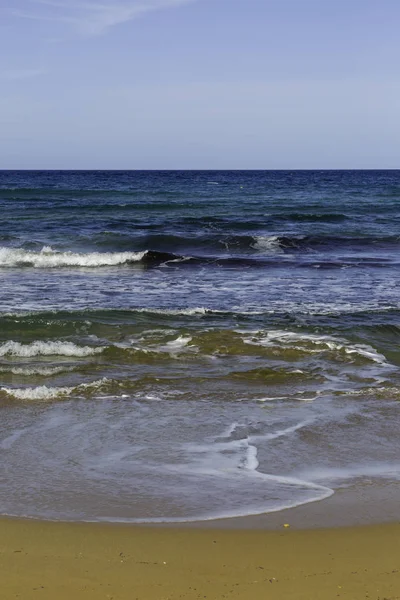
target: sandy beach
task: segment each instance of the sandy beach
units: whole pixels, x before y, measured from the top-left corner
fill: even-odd
[[[71,598],[92,600],[174,600],[179,598],[217,600],[224,598],[241,599],[353,599],[394,600],[400,598],[400,524],[379,525],[351,528],[297,530],[282,526],[281,531],[250,530],[174,529],[104,525],[51,523],[2,519],[1,524],[0,548],[1,600],[21,599],[66,600]]]

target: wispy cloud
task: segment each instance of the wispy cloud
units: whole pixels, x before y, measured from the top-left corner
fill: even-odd
[[[43,75],[47,73],[46,69],[42,68],[37,68],[35,69],[14,69],[0,70],[0,79],[14,80],[18,80],[31,79]]]
[[[63,0],[23,0],[19,4],[21,8],[12,10],[12,14],[17,17],[33,20],[50,21],[64,23],[72,27],[81,34],[90,36],[103,34],[112,27],[132,20],[147,12],[164,9],[186,4],[195,0],[122,0],[118,1],[104,0],[99,2],[73,0],[69,1]]]

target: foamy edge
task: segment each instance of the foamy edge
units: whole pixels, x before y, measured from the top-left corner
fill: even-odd
[[[109,382],[108,378],[104,378],[93,382],[72,387],[56,387],[40,386],[32,388],[17,388],[1,387],[0,390],[9,396],[18,400],[29,401],[45,401],[57,399],[63,397],[68,397],[74,394],[82,393],[89,389],[98,389]]]
[[[45,246],[40,252],[28,251],[22,249],[0,248],[0,267],[8,267],[29,266],[37,268],[83,267],[92,268],[106,266],[113,266],[127,264],[140,261],[146,256],[146,251],[142,252],[126,252],[104,253],[95,252],[91,253],[58,252],[49,247]]]
[[[0,357],[8,357],[6,356],[28,358],[39,356],[55,356],[78,357],[86,357],[101,353],[103,352],[104,348],[99,348],[87,346],[79,346],[71,342],[59,341],[35,341],[29,344],[23,344],[10,340],[0,345]]]

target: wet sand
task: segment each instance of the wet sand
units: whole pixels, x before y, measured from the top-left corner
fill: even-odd
[[[231,529],[191,529],[82,524],[49,523],[2,519],[0,523],[0,567],[1,577],[0,596],[2,600],[20,599],[63,600],[161,600],[194,599],[219,600],[224,598],[241,600],[274,599],[318,600],[345,599],[400,600],[400,523],[348,528],[301,530],[282,527],[278,531]]]
[[[337,489],[333,495],[321,501],[306,504],[280,511],[251,516],[192,523],[185,526],[193,528],[244,529],[256,529],[279,530],[284,522],[289,522],[292,528],[301,529],[323,529],[341,527],[348,527],[400,522],[400,487],[398,482],[380,481],[371,481]]]

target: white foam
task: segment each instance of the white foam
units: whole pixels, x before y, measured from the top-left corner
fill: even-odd
[[[223,438],[230,438],[235,432],[240,425],[238,422],[233,422],[222,435]]]
[[[141,261],[147,252],[130,252],[100,253],[96,252],[90,253],[58,252],[49,247],[45,247],[39,252],[29,251],[21,249],[5,248],[0,249],[0,267],[6,267],[29,266],[37,268],[81,267],[86,267],[90,268],[106,266],[112,266]]]
[[[11,366],[4,366],[0,367],[0,372],[7,373],[11,373],[15,375],[26,376],[43,376],[50,377],[61,373],[68,372],[74,370],[74,367],[67,366],[51,367],[42,367],[38,366],[26,367],[16,367],[9,365]]]
[[[234,439],[235,433],[241,427],[240,423],[234,423],[223,433],[221,438],[216,438],[213,444],[189,444],[185,446],[191,455],[192,460],[186,465],[168,465],[168,469],[171,473],[180,472],[201,477],[222,478],[231,482],[227,484],[234,486],[241,480],[243,488],[247,486],[251,480],[257,480],[266,485],[266,492],[271,482],[308,492],[307,498],[298,498],[291,501],[278,501],[276,505],[264,504],[252,505],[248,503],[236,509],[204,513],[193,517],[149,518],[116,519],[112,518],[98,519],[99,520],[144,523],[170,523],[204,521],[247,516],[268,513],[279,512],[283,510],[322,500],[329,497],[334,493],[333,489],[315,482],[292,476],[269,474],[259,471],[258,450],[255,442],[263,440],[272,440],[282,436],[289,435],[313,421],[308,420],[270,434],[262,435],[251,435],[238,439]],[[234,438],[229,440],[230,435]]]
[[[182,352],[187,351],[193,352],[199,349],[194,345],[189,345],[192,340],[192,336],[186,336],[182,335],[162,345],[154,344],[150,344],[146,349],[139,345],[133,346],[134,345],[128,346],[125,344],[116,344],[116,346],[126,349],[126,348],[140,351],[146,353],[152,352],[163,353],[167,353],[171,355],[171,357],[175,357]],[[147,339],[143,336],[137,340],[140,344]]]
[[[369,387],[356,390],[351,390],[343,392],[343,394],[351,396],[372,396],[389,399],[394,398],[398,398],[400,394],[400,388],[392,386],[390,387]]]
[[[258,472],[259,462],[257,457],[258,453],[257,444],[261,442],[268,442],[290,435],[314,422],[314,419],[307,419],[286,428],[278,430],[274,432],[261,434],[247,434],[247,426],[236,422],[231,425],[223,434],[221,438],[217,438],[210,444],[205,445],[201,444],[189,444],[187,447],[189,451],[195,457],[195,466],[192,464],[190,468],[203,474],[208,474],[219,475],[223,473],[228,473],[233,474],[244,469],[248,471]],[[240,428],[244,427],[244,436],[238,438],[241,434]],[[261,475],[267,475],[263,473]]]
[[[319,398],[320,392],[317,391],[315,396],[302,396],[303,392],[299,392],[291,396],[287,396],[265,397],[256,399],[255,401],[261,403],[273,403],[279,401],[292,401],[309,403],[313,402]]]
[[[20,445],[19,441],[25,434],[22,428],[10,436],[6,430],[0,445],[5,450],[12,447],[16,457],[26,457],[25,450],[34,442],[35,448],[45,442],[45,450],[54,452],[54,456],[48,462],[48,474],[56,482],[61,476],[67,487],[62,502],[51,503],[57,491],[53,485],[42,502],[43,495],[35,496],[29,506],[29,514],[23,499],[18,494],[20,483],[13,474],[12,483],[3,502],[3,513],[50,519],[135,522],[192,522],[276,512],[287,508],[321,500],[331,495],[333,490],[323,485],[283,473],[278,475],[261,472],[257,456],[258,444],[250,443],[251,435],[245,437],[248,430],[259,430],[260,423],[234,423],[227,428],[223,438],[213,435],[188,444],[177,438],[172,446],[178,445],[171,464],[155,464],[140,455],[147,446],[137,439],[132,445],[131,427],[123,428],[119,435],[115,435],[115,426],[121,417],[125,424],[126,410],[122,411],[117,421],[107,419],[106,430],[111,436],[111,447],[107,443],[107,437],[97,436],[98,420],[92,404],[87,410],[86,417],[81,411],[71,416],[71,407],[58,404],[46,413],[46,421],[34,424]],[[131,497],[132,485],[139,485],[144,492],[156,493],[161,500],[154,513],[151,506],[140,512],[136,509],[126,511],[126,499]],[[83,484],[90,501],[83,512],[75,493]],[[21,481],[28,487],[37,481],[37,472],[21,471]],[[39,455],[33,454],[33,462],[40,465]],[[81,463],[84,469],[76,469],[76,462]],[[161,478],[158,485],[152,474]],[[85,423],[91,425],[86,435]],[[124,440],[124,431],[130,436]],[[159,487],[164,480],[166,488]],[[30,462],[27,469],[33,469]],[[170,456],[166,451],[165,460]]]
[[[86,390],[91,389],[98,389],[109,382],[109,379],[104,378],[87,384],[83,384],[73,387],[56,387],[40,386],[32,388],[15,388],[1,387],[0,390],[15,399],[27,401],[43,401],[54,400],[58,398],[71,396],[73,394],[77,394],[82,393]]]
[[[254,332],[254,337],[243,339],[245,343],[253,345],[260,345],[266,347],[274,347],[276,343],[285,344],[295,349],[312,354],[316,354],[322,351],[320,347],[323,346],[329,350],[342,351],[349,355],[357,355],[362,356],[375,363],[387,366],[388,364],[386,358],[369,345],[363,344],[351,344],[348,340],[325,335],[319,335],[299,333],[279,330],[265,332],[261,331]]]
[[[259,466],[259,462],[257,457],[258,453],[257,447],[250,444],[249,444],[247,452],[243,466],[244,466],[244,468],[250,471],[255,471],[257,470]]]
[[[260,435],[251,435],[249,439],[254,442],[257,441],[264,441],[262,440],[270,441],[284,437],[288,435],[306,427],[315,421],[312,419],[308,419],[294,425],[281,430],[279,430],[273,433]]]
[[[72,342],[56,341],[51,341],[45,342],[39,341],[35,341],[29,344],[23,344],[13,341],[9,341],[0,345],[0,357],[11,356],[27,358],[38,356],[56,356],[79,357],[86,357],[103,352],[104,348],[97,348],[86,346],[78,346]]]
[[[3,387],[0,389],[8,395],[20,400],[29,400],[33,401],[50,400],[65,396],[69,396],[74,390],[74,388],[62,387],[57,388],[55,387],[40,386],[33,388],[11,388]]]
[[[188,346],[188,344],[192,341],[192,337],[190,336],[180,336],[176,339],[171,341],[166,344],[166,348],[170,351],[174,352],[178,352]]]
[[[212,310],[202,307],[194,307],[196,308],[174,309],[168,309],[146,308],[142,308],[132,309],[132,312],[145,313],[158,315],[175,316],[184,316],[205,315],[208,313],[224,314],[224,311]]]
[[[280,252],[284,252],[280,244],[280,240],[278,236],[258,236],[254,239],[256,240],[252,247],[257,250],[264,252],[271,252],[275,253]]]

